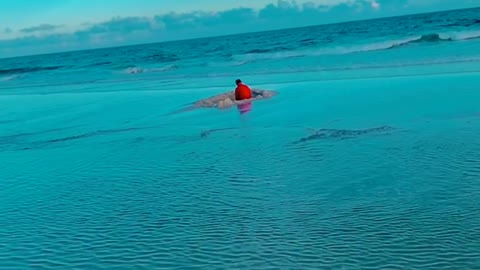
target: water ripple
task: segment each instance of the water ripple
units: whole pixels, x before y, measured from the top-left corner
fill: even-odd
[[[23,170],[0,183],[0,265],[12,268],[85,269],[301,269],[442,269],[446,268],[475,269],[479,262],[480,212],[477,205],[480,198],[479,174],[480,144],[475,140],[477,133],[457,139],[455,132],[447,136],[421,135],[392,132],[391,136],[361,137],[366,140],[326,140],[322,143],[298,144],[294,147],[285,147],[285,143],[298,138],[296,130],[288,140],[274,135],[287,131],[272,128],[252,131],[239,128],[222,130],[202,138],[200,128],[190,134],[178,134],[183,140],[170,134],[142,134],[146,139],[136,143],[119,141],[93,151],[71,146],[68,152],[48,148],[44,153],[31,151],[35,157],[22,156]],[[271,135],[267,141],[257,133]]]

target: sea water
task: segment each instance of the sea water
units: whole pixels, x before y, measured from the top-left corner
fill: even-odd
[[[480,112],[478,106],[480,82],[480,9],[453,11],[213,38],[4,59],[0,62],[0,269],[476,269],[480,267]],[[255,102],[250,112],[241,115],[235,107],[228,110],[206,109],[174,113],[194,101],[231,90],[237,77],[255,88],[274,90],[279,94],[272,99]]]

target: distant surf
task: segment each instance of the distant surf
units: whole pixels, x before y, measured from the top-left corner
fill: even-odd
[[[134,66],[136,67],[130,67],[124,70],[126,74],[150,73],[148,72],[163,72],[173,70],[178,68],[178,66],[176,65],[166,65],[168,66],[158,67],[145,68]]]
[[[0,77],[0,81],[5,82],[14,80],[20,77],[19,75],[10,75],[8,76]]]
[[[285,74],[321,72],[317,79],[342,78],[342,73],[349,77],[353,70],[363,70],[362,76],[382,76],[393,73],[384,72],[369,74],[368,70],[457,63],[472,63],[480,61],[480,25],[477,18],[480,8],[467,10],[442,12],[428,15],[424,14],[374,20],[315,26],[258,33],[250,33],[237,36],[229,36],[122,47],[4,59],[0,59],[0,89],[27,88],[42,85],[56,85],[147,80],[174,81],[181,79],[234,77],[252,75]]]
[[[239,63],[255,62],[267,59],[281,59],[313,56],[336,55],[340,55],[361,53],[375,51],[387,50],[404,47],[409,45],[427,43],[433,43],[457,41],[471,40],[480,38],[480,32],[459,32],[461,33],[447,34],[442,34],[434,33],[400,39],[393,39],[385,41],[354,45],[342,45],[331,47],[322,47],[310,49],[288,50],[269,50],[265,49],[253,51],[245,54],[234,55],[232,58]]]

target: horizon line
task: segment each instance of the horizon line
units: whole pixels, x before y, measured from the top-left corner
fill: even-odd
[[[231,34],[208,36],[192,38],[178,39],[151,42],[130,44],[126,45],[110,46],[101,47],[84,49],[70,50],[60,51],[48,53],[32,54],[21,55],[17,56],[5,57],[0,57],[0,61],[4,59],[11,59],[27,57],[52,55],[79,52],[85,52],[99,50],[131,47],[148,45],[190,41],[197,40],[217,38],[225,37],[229,37],[239,35],[245,35],[259,33],[264,33],[280,31],[285,30],[292,30],[313,27],[325,26],[339,24],[346,24],[356,22],[365,22],[379,20],[384,19],[397,18],[420,15],[425,14],[432,14],[446,12],[456,11],[461,10],[480,9],[480,7],[475,7],[471,8],[463,8],[455,9],[441,10],[426,12],[412,13],[400,15],[390,16],[381,16],[372,18],[355,20],[350,20],[327,23],[309,25],[293,27],[271,29],[267,30],[255,31],[243,32]]]

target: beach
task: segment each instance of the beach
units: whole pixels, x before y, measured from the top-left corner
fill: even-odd
[[[352,52],[338,49],[341,45],[316,50],[316,55],[297,50],[282,52],[252,52],[233,57],[244,61],[253,57],[252,62],[213,69],[192,63],[224,63],[194,58],[166,64],[177,68],[157,71],[165,63],[136,63],[144,71],[132,74],[129,66],[106,70],[104,65],[94,68],[89,65],[105,60],[94,58],[105,50],[70,53],[71,60],[89,53],[93,55],[75,68],[22,73],[17,71],[26,58],[0,60],[1,68],[17,63],[16,71],[0,73],[3,80],[0,90],[0,269],[396,269],[474,269],[480,266],[480,209],[480,187],[477,183],[480,175],[480,110],[480,57],[477,25],[467,29],[438,31],[445,37],[447,33],[468,33],[469,38],[405,45]],[[241,114],[235,106],[229,109],[206,108],[174,113],[199,100],[234,89],[237,76],[253,88],[277,91],[271,99],[254,101],[249,112]],[[417,41],[426,32],[440,27],[435,25],[414,35]],[[467,18],[477,9],[464,11]],[[431,16],[443,19],[449,13]],[[355,43],[351,48],[365,48]],[[224,74],[212,74],[215,69]]]

